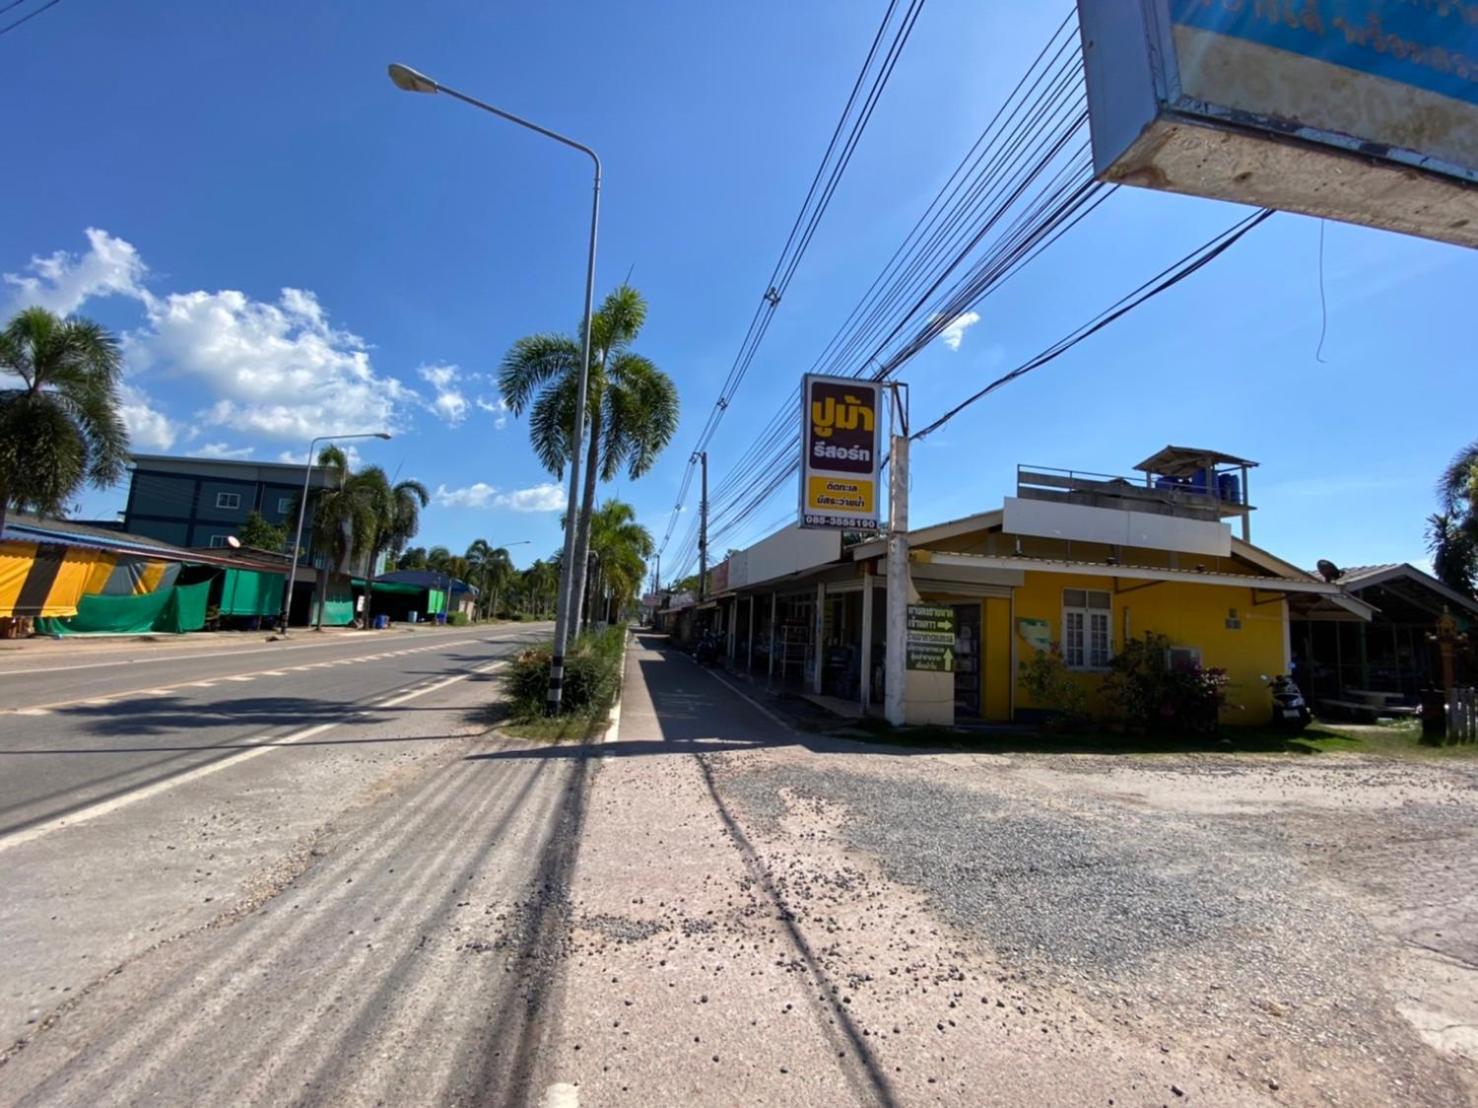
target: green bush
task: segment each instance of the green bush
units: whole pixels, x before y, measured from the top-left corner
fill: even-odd
[[[1037,705],[1053,713],[1044,725],[1045,729],[1067,729],[1082,723],[1087,717],[1086,706],[1087,694],[1081,683],[1069,671],[1062,656],[1059,644],[1053,643],[1049,649],[1036,651],[1033,656],[1019,663],[1021,687],[1028,692]]]
[[[564,711],[591,714],[603,711],[611,704],[619,687],[625,637],[624,628],[609,628],[604,631],[585,633],[566,654],[562,700]],[[553,644],[542,644],[519,653],[510,667],[505,683],[514,717],[531,718],[544,714]]]
[[[1218,731],[1220,709],[1225,700],[1226,674],[1222,669],[1205,669],[1195,665],[1171,668],[1167,662],[1171,641],[1164,635],[1149,633],[1141,639],[1129,639],[1110,663],[1110,672],[1104,683],[1105,697],[1117,714],[1129,725],[1153,734],[1175,733],[1213,736]]]
[[[465,611],[456,611],[451,614],[449,619],[450,625],[460,627],[470,625],[471,619]]]

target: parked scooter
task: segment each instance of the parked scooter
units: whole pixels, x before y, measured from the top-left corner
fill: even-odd
[[[1303,695],[1289,675],[1276,675],[1270,681],[1266,676],[1263,681],[1269,681],[1273,704],[1273,725],[1278,728],[1293,731],[1302,731],[1312,720],[1312,713]]]
[[[705,630],[698,640],[694,652],[694,658],[701,665],[706,665],[710,666],[718,664],[721,651],[721,643],[718,635],[710,630]]]

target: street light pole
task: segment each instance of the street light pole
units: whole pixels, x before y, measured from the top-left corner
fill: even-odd
[[[549,138],[587,155],[593,163],[594,179],[584,307],[583,352],[576,397],[575,422],[571,457],[566,530],[557,601],[555,637],[545,709],[549,715],[557,715],[561,707],[565,651],[578,623],[579,590],[584,576],[574,564],[579,510],[579,482],[585,430],[591,339],[591,325],[602,168],[599,157],[593,149],[554,131],[450,88],[404,65],[393,63],[388,70],[392,82],[402,90],[421,93],[442,93]]]
[[[387,431],[320,436],[311,440],[305,467],[303,490],[301,495],[292,556],[279,619],[281,636],[287,637],[291,602],[296,579],[296,572],[300,555],[310,478],[314,464],[315,449],[318,443],[327,441],[366,438],[372,437],[387,440],[392,437]]]

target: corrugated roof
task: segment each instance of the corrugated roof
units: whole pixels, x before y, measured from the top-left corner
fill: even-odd
[[[1408,563],[1387,563],[1374,565],[1345,568],[1337,580],[1340,585],[1348,590],[1356,591],[1377,586],[1398,577],[1403,577],[1457,605],[1478,615],[1478,603],[1451,588],[1435,577]]]
[[[0,541],[59,544],[153,558],[161,560],[270,570],[277,567],[266,565],[247,565],[241,557],[227,557],[225,552],[194,551],[145,536],[99,528],[60,519],[45,518],[22,514],[12,514],[7,517],[0,533]]]

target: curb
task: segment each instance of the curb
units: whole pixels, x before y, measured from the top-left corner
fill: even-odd
[[[610,710],[609,721],[597,745],[604,745],[618,741],[621,711],[621,704],[623,699],[626,668],[626,652],[629,647],[631,632],[628,626],[623,634],[623,654],[621,668],[621,677],[616,695]]]

